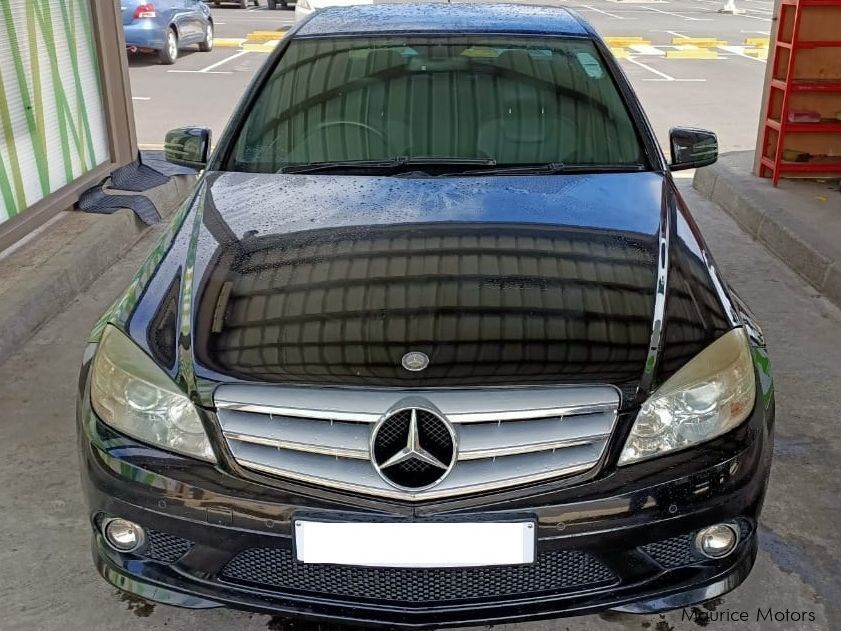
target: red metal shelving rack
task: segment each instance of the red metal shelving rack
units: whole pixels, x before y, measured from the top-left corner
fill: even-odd
[[[802,162],[784,161],[785,142],[788,134],[841,134],[841,120],[801,123],[789,121],[792,93],[841,94],[841,76],[827,80],[814,79],[810,80],[795,78],[795,64],[801,51],[841,47],[841,40],[824,39],[818,40],[801,39],[801,26],[804,14],[810,8],[841,8],[841,0],[783,0],[780,5],[779,28],[772,58],[773,70],[769,93],[768,112],[764,127],[760,174],[764,177],[770,177],[775,187],[783,174],[824,174],[841,173],[841,157]],[[790,30],[790,42],[783,39],[785,30]],[[786,24],[792,24],[791,29],[785,29]],[[837,35],[841,39],[841,27]],[[778,119],[772,113],[778,113]]]

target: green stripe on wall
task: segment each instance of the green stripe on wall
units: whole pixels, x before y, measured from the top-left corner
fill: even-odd
[[[103,95],[97,51],[94,37],[90,2],[102,0],[0,0],[0,59],[7,71],[5,76],[0,75],[0,223],[18,214],[47,195],[108,160],[109,147],[103,103]]]

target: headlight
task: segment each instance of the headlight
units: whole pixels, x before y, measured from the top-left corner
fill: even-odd
[[[743,329],[736,329],[724,335],[699,354],[663,384],[641,407],[618,463],[623,465],[658,456],[707,441],[732,429],[744,421],[753,409],[756,393],[754,369],[748,339]]]
[[[111,326],[106,326],[93,363],[91,385],[91,403],[94,411],[106,423],[115,429],[139,440],[176,452],[212,462],[216,460],[198,413],[190,400],[148,356],[119,330]]]

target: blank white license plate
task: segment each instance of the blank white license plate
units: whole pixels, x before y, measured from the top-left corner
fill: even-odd
[[[535,544],[535,527],[533,522],[433,523],[352,523],[295,521],[296,558],[301,562],[380,567],[461,567],[526,564],[534,562]]]

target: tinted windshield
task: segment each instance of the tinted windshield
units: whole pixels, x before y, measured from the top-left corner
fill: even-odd
[[[293,41],[266,82],[240,131],[228,168],[241,171],[276,172],[288,166],[339,161],[393,160],[397,157],[476,160],[492,160],[498,165],[561,163],[568,165],[638,165],[643,161],[640,143],[622,98],[593,43],[587,40],[515,37],[481,38],[463,36],[451,38],[429,37],[316,39]]]

